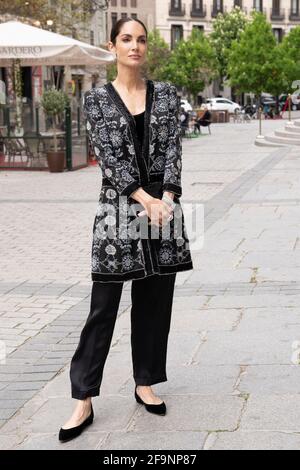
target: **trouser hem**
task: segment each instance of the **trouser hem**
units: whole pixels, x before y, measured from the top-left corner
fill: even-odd
[[[79,391],[74,389],[73,388],[71,393],[72,397],[73,398],[77,399],[82,400],[86,399],[88,397],[92,397],[99,396],[100,394],[100,387],[95,387],[85,391]]]
[[[154,385],[154,384],[167,381],[167,377],[165,376],[160,376],[162,377],[154,378],[134,378],[136,385],[146,385],[144,386]]]

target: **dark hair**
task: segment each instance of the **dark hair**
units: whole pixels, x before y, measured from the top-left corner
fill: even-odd
[[[145,25],[141,20],[129,17],[125,18],[123,18],[119,19],[113,27],[112,27],[110,36],[110,40],[115,46],[116,42],[116,38],[120,32],[124,24],[130,21],[135,21],[141,24],[145,31],[146,35],[146,37],[148,37],[148,33],[147,29]]]

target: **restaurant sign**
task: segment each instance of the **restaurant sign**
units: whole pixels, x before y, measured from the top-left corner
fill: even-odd
[[[41,54],[42,50],[42,47],[38,46],[30,47],[22,46],[18,46],[16,47],[0,47],[0,56],[5,57],[11,57],[13,56],[17,58],[18,57],[37,57]]]

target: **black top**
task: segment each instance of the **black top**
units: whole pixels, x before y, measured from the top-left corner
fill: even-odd
[[[135,118],[137,132],[138,136],[141,145],[142,147],[144,132],[144,117],[145,111],[141,113],[132,116]]]

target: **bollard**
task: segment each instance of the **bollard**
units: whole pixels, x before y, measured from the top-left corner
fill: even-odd
[[[264,141],[264,136],[262,134],[262,108],[260,105],[258,108],[259,130],[259,133],[257,137],[256,138],[256,142],[259,144],[260,141]]]
[[[291,121],[291,96],[292,95],[288,94],[288,107],[289,121]]]
[[[259,110],[259,135],[262,135],[262,109],[260,105]]]

